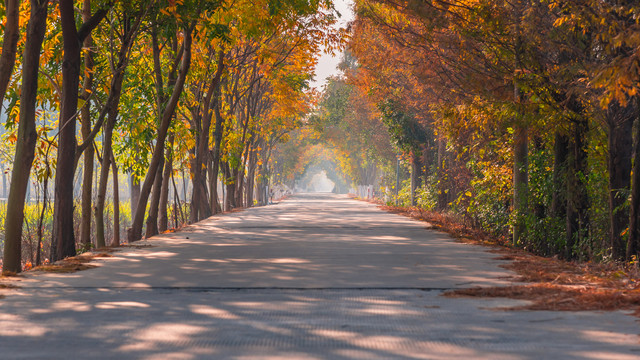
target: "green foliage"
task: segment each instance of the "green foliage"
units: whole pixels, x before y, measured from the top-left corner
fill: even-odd
[[[420,146],[428,142],[428,132],[426,128],[420,124],[410,112],[403,108],[402,104],[398,100],[389,99],[378,105],[383,117],[383,122],[386,126],[392,139],[397,147],[406,153],[413,152],[419,152]]]

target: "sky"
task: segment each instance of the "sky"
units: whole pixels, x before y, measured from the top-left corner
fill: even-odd
[[[326,83],[326,78],[330,76],[338,74],[340,72],[337,68],[342,56],[342,53],[337,53],[335,57],[328,54],[322,53],[320,58],[316,67],[316,76],[310,85],[318,90],[322,90],[322,86]],[[345,27],[347,23],[353,20],[354,15],[351,9],[353,2],[352,0],[335,0],[334,2],[336,10],[342,15],[337,24],[338,27]]]

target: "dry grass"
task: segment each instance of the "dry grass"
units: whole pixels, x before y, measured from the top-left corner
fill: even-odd
[[[461,289],[447,292],[443,296],[454,297],[500,297],[532,301],[527,305],[511,308],[506,310],[558,310],[566,311],[599,310],[609,311],[622,310],[635,310],[635,315],[640,316],[640,272],[637,267],[611,263],[606,264],[569,262],[554,258],[546,258],[528,253],[523,250],[509,247],[505,239],[493,238],[484,231],[472,228],[462,223],[455,216],[430,212],[415,208],[401,208],[379,204],[381,209],[430,223],[431,227],[447,233],[462,242],[493,246],[492,252],[499,254],[497,259],[510,261],[501,266],[518,274],[510,280],[527,283],[501,287],[496,287]]]

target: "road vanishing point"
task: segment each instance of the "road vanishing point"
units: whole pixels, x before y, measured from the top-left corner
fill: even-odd
[[[67,274],[29,272],[18,281],[19,289],[3,290],[4,298],[0,300],[0,359],[640,359],[639,325],[630,312],[579,312],[519,311],[501,309],[527,303],[508,299],[451,298],[440,296],[446,290],[479,286],[508,286],[514,274],[498,266],[505,263],[484,247],[456,242],[444,233],[427,229],[428,224],[381,211],[375,205],[332,194],[299,194],[277,204],[212,217],[174,233],[162,234],[94,261],[98,268]]]

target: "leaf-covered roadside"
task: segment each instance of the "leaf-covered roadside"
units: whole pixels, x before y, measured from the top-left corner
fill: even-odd
[[[637,262],[621,264],[617,263],[570,262],[556,258],[547,258],[531,254],[522,249],[510,247],[510,242],[506,239],[495,238],[483,231],[466,225],[454,216],[424,210],[414,207],[400,207],[380,205],[380,209],[429,223],[429,228],[440,230],[449,234],[461,242],[493,247],[492,252],[498,254],[497,259],[510,261],[500,266],[517,273],[511,286],[497,287],[479,287],[453,290],[443,293],[448,297],[500,297],[530,301],[530,304],[502,309],[506,310],[599,311],[634,310],[635,316],[640,316],[640,268]]]

